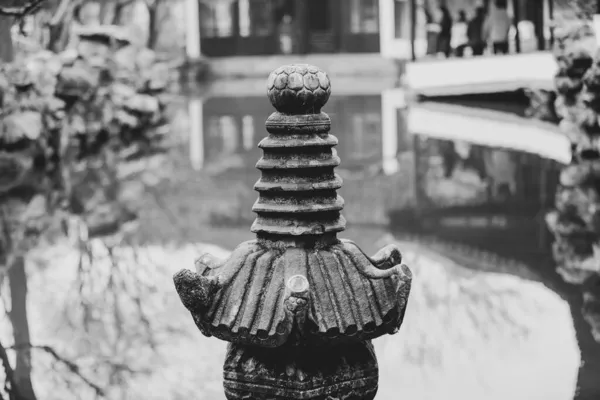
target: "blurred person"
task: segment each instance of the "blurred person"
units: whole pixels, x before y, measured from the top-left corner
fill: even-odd
[[[279,26],[279,33],[280,49],[283,54],[291,54],[293,50],[293,26],[292,17],[286,14],[283,17],[281,22]]]
[[[518,36],[520,47],[520,52],[530,52],[537,51],[538,47],[538,43],[536,34],[535,29],[535,25],[532,21],[526,20],[517,22],[517,27],[513,26],[511,27],[509,35],[509,39],[511,48],[516,48],[517,30],[519,35]]]
[[[440,154],[442,158],[443,169],[444,171],[443,178],[451,178],[460,158],[456,151],[454,142],[450,141],[444,141],[439,143],[439,148]]]
[[[486,19],[485,10],[483,7],[480,6],[475,9],[475,14],[473,18],[469,21],[467,29],[467,34],[469,45],[472,51],[473,56],[477,56],[482,55],[486,46],[484,35],[484,24]]]
[[[453,25],[452,29],[451,38],[451,46],[454,52],[457,57],[463,57],[465,48],[468,46],[468,37],[467,33],[468,27],[466,13],[464,10],[460,10],[458,14],[458,18],[457,22]]]
[[[442,1],[439,8],[441,16],[440,23],[440,31],[437,42],[437,52],[442,53],[447,57],[449,57],[451,52],[451,44],[452,30],[453,22],[451,14],[446,5],[445,1]]]
[[[509,50],[509,34],[512,23],[511,19],[508,14],[507,7],[507,0],[495,0],[495,6],[491,10],[490,14],[487,19],[484,30],[486,32],[485,36],[491,41],[494,54],[508,54]]]

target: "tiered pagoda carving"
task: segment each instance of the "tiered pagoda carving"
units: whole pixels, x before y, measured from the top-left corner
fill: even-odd
[[[291,65],[277,68],[268,78],[268,97],[276,110],[265,123],[269,134],[259,145],[264,154],[256,166],[262,174],[254,188],[260,195],[252,210],[258,215],[251,228],[257,239],[240,244],[226,260],[220,260],[206,254],[196,262],[196,271],[182,270],[173,277],[181,299],[202,333],[230,342],[224,368],[225,392],[228,399],[374,399],[377,390],[378,368],[371,340],[383,335],[396,333],[402,324],[410,290],[412,276],[396,246],[388,246],[369,258],[354,242],[337,238],[337,234],[345,229],[346,222],[341,213],[344,204],[337,192],[343,181],[333,170],[341,162],[334,149],[338,139],[329,134],[331,123],[329,116],[321,110],[331,94],[331,84],[326,73],[311,65]]]

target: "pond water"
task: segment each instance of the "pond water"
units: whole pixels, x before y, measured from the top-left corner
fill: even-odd
[[[560,164],[542,157],[507,148],[497,148],[458,139],[448,140],[411,132],[406,119],[411,111],[401,108],[389,114],[382,94],[334,94],[324,110],[332,118],[332,133],[340,139],[337,151],[343,162],[337,171],[344,179],[343,195],[348,228],[340,237],[351,238],[370,255],[389,242],[397,242],[415,276],[404,324],[398,334],[375,340],[380,370],[379,399],[429,400],[443,398],[517,400],[573,400],[578,384],[587,399],[600,399],[600,350],[581,315],[581,293],[557,278],[549,249],[551,238],[543,223],[544,210],[551,208]],[[255,215],[250,210],[258,195],[252,189],[260,173],[254,167],[261,154],[256,144],[265,136],[264,122],[272,110],[265,95],[242,97],[230,94],[181,98],[174,106],[174,130],[177,143],[169,154],[168,179],[144,195],[139,242],[146,248],[147,264],[165,268],[141,269],[144,281],[162,282],[146,302],[154,306],[152,325],[157,329],[169,326],[171,330],[158,336],[159,359],[128,344],[117,350],[121,362],[152,370],[134,378],[128,376],[129,394],[121,398],[172,399],[223,399],[221,375],[225,343],[201,336],[173,289],[170,274],[182,268],[192,268],[194,258],[204,251],[225,255],[241,242],[254,238],[249,229]],[[30,281],[31,304],[68,303],[66,277],[57,278],[48,272]],[[35,305],[30,316],[34,339],[53,329],[61,339],[77,343],[72,329]],[[64,272],[71,263],[75,272],[78,260],[61,256],[57,258]],[[99,289],[97,300],[106,295]]]

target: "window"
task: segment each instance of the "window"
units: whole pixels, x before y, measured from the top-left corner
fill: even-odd
[[[395,32],[395,37],[399,39],[411,39],[411,20],[410,5],[408,0],[394,0],[394,10]]]
[[[238,2],[239,12],[240,36],[245,37],[255,36],[262,37],[271,35],[274,31],[275,26],[275,9],[273,0],[241,0]]]
[[[378,0],[350,0],[350,32],[356,34],[362,34],[379,33],[379,17]]]
[[[201,1],[199,5],[201,38],[220,38],[233,36],[234,30],[234,16],[232,2],[205,2]]]

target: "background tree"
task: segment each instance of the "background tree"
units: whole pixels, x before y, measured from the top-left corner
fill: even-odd
[[[122,235],[136,218],[135,207],[128,200],[135,196],[127,195],[127,184],[136,180],[135,170],[131,173],[131,165],[152,155],[162,148],[165,131],[165,103],[161,96],[167,87],[168,66],[157,62],[155,52],[132,45],[124,30],[97,24],[77,32],[77,47],[61,54],[42,51],[22,55],[14,62],[14,48],[4,47],[0,72],[0,213],[0,282],[8,276],[11,308],[9,314],[13,330],[13,345],[0,344],[0,359],[6,376],[6,384],[0,396],[7,395],[10,399],[27,400],[36,399],[31,377],[32,350],[43,351],[76,375],[97,394],[103,394],[105,390],[81,373],[79,367],[50,346],[32,343],[29,333],[27,306],[27,277],[25,262],[30,250],[43,244],[60,231],[75,233],[82,249],[90,255],[88,240]],[[34,3],[16,4],[0,8],[5,21],[18,24],[33,9]],[[122,271],[116,267],[110,271],[110,282],[114,282]],[[109,359],[108,368],[114,371],[124,371],[123,365],[116,366]],[[7,355],[11,351],[16,352],[16,363],[12,366]],[[114,246],[103,241],[111,259]],[[10,28],[2,31],[11,44]],[[119,301],[115,300],[115,316],[119,313]],[[129,173],[123,174],[122,166],[129,166]],[[83,279],[79,291],[87,284]],[[117,287],[112,283],[107,292]],[[35,10],[43,3],[36,2]],[[140,312],[141,321],[147,320]]]
[[[555,78],[556,94],[554,106],[560,120],[560,130],[571,140],[572,160],[561,172],[556,194],[555,209],[546,216],[547,225],[554,236],[553,253],[558,274],[567,282],[579,286],[570,302],[573,314],[583,316],[584,323],[575,327],[580,347],[584,349],[578,376],[576,399],[590,399],[597,397],[600,387],[597,377],[600,372],[600,163],[600,147],[597,139],[600,128],[598,116],[600,112],[600,62],[595,33],[588,22],[589,15],[581,11],[576,19],[559,27],[554,51],[558,66],[558,72]]]

